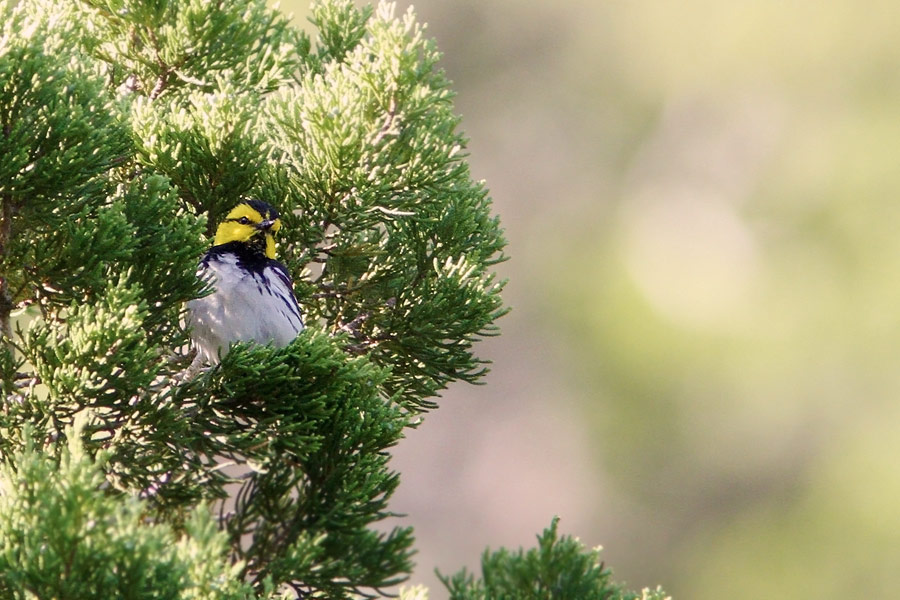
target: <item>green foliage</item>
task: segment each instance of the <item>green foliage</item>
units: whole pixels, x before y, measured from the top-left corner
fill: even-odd
[[[115,286],[112,281],[105,295],[95,303],[87,303],[72,307],[65,321],[37,323],[24,337],[22,348],[25,356],[48,391],[47,398],[49,402],[68,402],[90,397],[93,405],[112,407],[130,397],[139,390],[150,385],[156,373],[155,369],[148,370],[143,367],[152,363],[153,354],[142,327],[145,309],[139,288],[128,286],[123,276]],[[115,355],[116,361],[96,361],[95,357]]]
[[[240,93],[233,85],[223,84],[224,90],[208,93],[195,90],[176,97],[168,96],[152,101],[146,98],[137,98],[132,108],[134,139],[138,162],[164,175],[178,188],[181,198],[197,212],[208,214],[208,235],[212,233],[224,214],[255,187],[266,159],[262,137],[256,131],[259,97],[253,92]]]
[[[15,303],[39,295],[53,301],[65,301],[58,292],[68,288],[81,297],[105,286],[101,262],[119,259],[118,246],[126,234],[115,223],[116,216],[102,212],[104,183],[98,176],[106,172],[127,153],[127,135],[115,106],[99,78],[91,73],[80,55],[68,56],[58,51],[59,43],[46,16],[28,18],[25,7],[4,2],[0,4],[0,154],[0,265],[0,294]],[[87,218],[98,218],[97,226],[85,224]]]
[[[320,0],[315,0],[312,4],[310,22],[318,29],[318,36],[317,40],[318,50],[317,54],[320,60],[342,61],[346,53],[358,45],[366,34],[367,30],[367,23],[373,13],[372,6],[367,6],[359,10],[351,0],[343,0],[328,2]]]
[[[385,401],[379,393],[387,372],[362,356],[349,359],[335,338],[307,328],[289,348],[279,349],[239,345],[224,357],[220,367],[174,389],[174,402],[192,415],[193,447],[207,456],[220,456],[245,466],[231,514],[224,516],[224,525],[231,538],[235,555],[247,561],[246,576],[261,582],[269,575],[277,582],[298,582],[297,590],[319,589],[331,598],[344,596],[349,586],[384,587],[398,582],[396,574],[410,570],[411,529],[398,527],[390,534],[377,533],[366,526],[389,516],[387,501],[399,481],[395,473],[388,471],[386,450],[398,440],[409,417],[396,403]]]
[[[303,56],[294,52],[302,36],[290,27],[285,17],[267,8],[264,0],[233,0],[229,2],[207,2],[200,0],[171,1],[113,0],[85,0],[79,4],[88,23],[82,43],[89,54],[103,61],[113,86],[124,85],[151,98],[186,89],[216,90],[220,81],[229,81],[247,89],[272,90],[289,81]]]
[[[504,549],[494,552],[486,551],[482,558],[482,578],[478,580],[464,570],[452,576],[440,576],[450,593],[450,600],[663,600],[668,598],[661,589],[651,590],[645,589],[639,593],[627,591],[610,581],[611,573],[599,560],[599,549],[587,550],[579,541],[568,536],[559,537],[557,530],[558,518],[554,518],[550,526],[538,538],[538,547],[525,551],[521,549],[514,553]]]
[[[498,296],[501,287],[488,268],[501,259],[504,243],[497,220],[489,215],[490,202],[482,185],[472,181],[461,153],[466,141],[457,130],[449,83],[436,65],[439,55],[432,42],[426,40],[410,12],[398,21],[384,4],[373,15],[353,9],[350,1],[315,6],[312,17],[323,33],[322,67],[305,73],[299,85],[271,98],[267,116],[277,144],[273,156],[283,173],[285,192],[295,198],[302,218],[290,220],[291,230],[304,254],[287,257],[299,269],[311,261],[325,265],[308,309],[310,314],[354,336],[353,351],[368,352],[378,364],[394,366],[386,387],[390,393],[403,391],[402,400],[412,408],[432,407],[428,399],[457,379],[474,380],[483,373],[482,363],[471,354],[474,339],[495,333],[493,322],[505,313]],[[359,23],[364,20],[367,30],[361,36]]]
[[[411,14],[396,19],[389,4],[360,10],[347,0],[317,1],[311,15],[319,34],[316,46],[261,0],[87,0],[71,3],[0,0],[0,313],[2,321],[0,447],[4,468],[0,493],[0,589],[7,597],[269,598],[275,591],[335,599],[373,595],[404,580],[411,567],[412,531],[383,525],[399,477],[389,467],[389,450],[444,388],[455,380],[478,381],[486,363],[474,353],[475,341],[496,333],[495,321],[505,313],[493,269],[506,245],[484,185],[471,180],[447,79],[437,65],[439,55]],[[194,271],[218,220],[240,198],[250,195],[269,201],[284,213],[279,252],[293,274],[308,327],[288,348],[236,344],[218,366],[187,379],[187,335],[181,326],[185,302],[206,292]],[[571,550],[559,556],[568,586],[603,579]]]
[[[193,512],[181,532],[164,523],[153,524],[145,522],[145,507],[133,497],[120,497],[106,491],[104,474],[69,431],[69,446],[62,448],[59,459],[54,459],[28,438],[22,450],[6,456],[0,474],[0,596],[11,599],[42,598],[88,598],[219,600],[255,597],[250,586],[240,579],[240,564],[228,565],[224,560],[228,547],[226,536],[218,530],[208,511],[202,506]],[[266,597],[274,597],[269,589],[264,591]]]
[[[112,515],[98,531],[112,539],[101,554],[134,590],[155,588],[163,598],[184,579],[171,541],[186,534],[212,570],[231,569],[259,595],[271,587],[339,599],[400,583],[411,568],[412,532],[407,528],[373,528],[391,515],[387,504],[399,480],[388,466],[388,450],[441,389],[455,379],[474,381],[485,370],[472,345],[504,311],[490,266],[502,258],[503,239],[484,188],[469,178],[447,81],[436,65],[438,54],[409,13],[398,21],[387,6],[359,9],[347,1],[317,2],[311,14],[320,34],[316,46],[261,0],[24,2],[0,2],[0,310],[7,344],[1,358],[5,398],[0,415],[0,453],[28,486],[42,485],[34,502],[66,502]],[[196,264],[222,214],[248,194],[280,207],[285,219],[279,250],[294,276],[309,328],[285,350],[238,345],[217,367],[185,382],[187,336],[181,326],[184,302],[205,292],[195,275]],[[17,538],[18,560],[28,563],[53,530],[37,528],[33,537]],[[146,549],[124,558],[120,541],[144,523],[158,523],[134,540]],[[77,540],[88,518],[64,525],[49,519],[64,539]],[[59,461],[61,476],[74,478],[70,498],[57,488],[49,461]],[[211,502],[219,521],[197,521],[200,503]],[[72,440],[71,423],[88,409],[93,417]],[[59,575],[57,567],[28,566],[49,582]],[[3,501],[44,511],[8,490]],[[67,439],[86,456],[73,462],[62,442]],[[42,446],[46,461],[34,459],[30,444]],[[82,589],[108,590],[86,580]],[[87,469],[91,455],[104,457]]]
[[[129,283],[140,287],[146,310],[143,320],[149,343],[172,347],[180,345],[185,339],[179,320],[183,301],[197,295],[202,290],[199,281],[191,277],[196,265],[196,258],[205,245],[200,236],[204,229],[204,219],[196,217],[183,207],[176,191],[165,177],[157,175],[134,176],[128,183],[120,183],[111,198],[115,209],[121,212],[130,235],[122,247],[127,249],[127,276]]]
[[[95,176],[106,171],[126,150],[125,131],[117,118],[119,112],[105,93],[103,81],[90,73],[82,57],[60,54],[47,18],[28,18],[23,8],[5,1],[0,4],[2,23],[2,59],[0,66],[0,189],[5,205],[11,204],[25,213],[21,216],[51,229],[64,223],[70,214],[47,209],[56,205],[42,200],[67,200],[79,207],[97,191]]]

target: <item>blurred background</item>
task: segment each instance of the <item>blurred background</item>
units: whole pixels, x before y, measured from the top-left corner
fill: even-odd
[[[410,583],[427,583],[433,600],[447,597],[433,572],[477,568],[483,548],[530,546],[557,513],[561,531],[603,548],[605,561],[630,588],[662,584],[678,600],[785,598],[896,598],[900,583],[900,80],[900,11],[895,2],[828,0],[816,3],[776,1],[622,1],[420,0],[414,8],[445,55],[443,66],[454,83],[474,177],[486,180],[509,238],[506,300],[515,310],[501,321],[503,336],[481,343],[479,353],[495,362],[484,386],[456,385],[397,449],[393,465],[403,476],[392,505],[417,532],[418,567]],[[303,24],[306,0],[281,3]]]

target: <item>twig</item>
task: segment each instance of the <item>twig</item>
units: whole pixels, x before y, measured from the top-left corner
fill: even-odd
[[[359,338],[359,326],[370,317],[370,312],[362,312],[350,321],[339,326],[339,330],[345,331],[353,335],[354,337]]]
[[[168,84],[169,76],[174,69],[165,62],[160,55],[160,47],[159,42],[154,30],[148,27],[148,34],[152,43],[157,65],[160,70],[156,83],[149,96],[150,100],[155,100],[164,91]]]
[[[384,123],[371,142],[371,146],[377,147],[381,140],[389,134],[395,134],[399,133],[394,128],[394,123],[396,115],[396,100],[392,96],[388,110],[386,114]]]
[[[12,340],[12,333],[10,317],[14,304],[9,289],[7,274],[0,274],[0,335],[6,340]],[[5,255],[10,237],[13,217],[16,208],[11,194],[5,194],[0,205],[0,256]]]

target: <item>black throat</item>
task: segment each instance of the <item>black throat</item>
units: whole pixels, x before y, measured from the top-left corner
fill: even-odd
[[[232,254],[236,256],[239,264],[251,271],[256,272],[260,272],[272,261],[266,256],[265,252],[266,244],[264,236],[254,236],[250,241],[246,242],[234,241],[214,246],[209,250],[204,258],[204,262],[226,254]]]
[[[267,246],[266,235],[263,233],[258,233],[250,238],[247,242],[243,242],[250,250],[259,254],[265,257],[266,255],[266,244]]]

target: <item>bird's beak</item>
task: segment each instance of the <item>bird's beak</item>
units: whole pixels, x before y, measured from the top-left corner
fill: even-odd
[[[271,228],[272,225],[274,224],[275,220],[268,220],[268,219],[263,221],[256,225],[257,230],[265,231]]]

